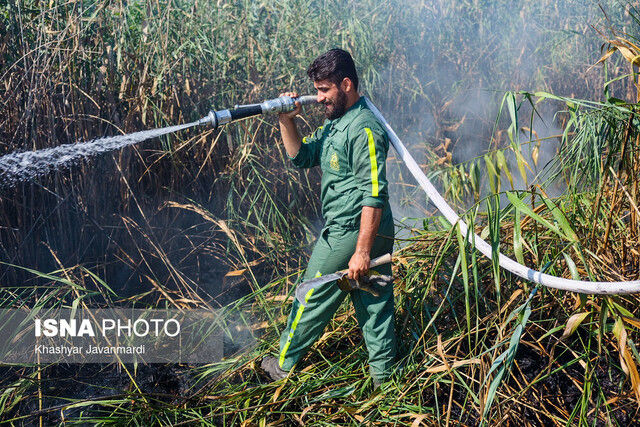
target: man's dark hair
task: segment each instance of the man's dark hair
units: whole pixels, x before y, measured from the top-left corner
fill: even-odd
[[[307,73],[310,79],[314,82],[324,80],[328,80],[339,86],[345,77],[349,78],[352,82],[356,91],[358,88],[358,78],[354,62],[350,54],[344,50],[336,48],[332,49],[316,58],[308,68]]]

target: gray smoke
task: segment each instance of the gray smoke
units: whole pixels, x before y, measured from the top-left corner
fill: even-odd
[[[461,2],[396,0],[397,10],[405,18],[398,20],[397,31],[390,38],[395,44],[389,48],[394,54],[386,69],[381,70],[381,83],[372,90],[381,110],[427,175],[431,177],[444,173],[446,167],[475,161],[491,150],[508,146],[504,132],[498,144],[492,141],[503,94],[507,90],[548,91],[559,95],[594,98],[600,95],[604,77],[601,68],[588,69],[600,56],[601,37],[590,26],[601,28],[605,18],[599,6],[603,6],[616,27],[621,28],[631,19],[623,13],[624,7],[614,1],[579,0],[527,2]],[[505,154],[515,189],[526,189],[533,183],[540,184],[552,195],[559,195],[563,189],[558,183],[543,182],[543,166],[557,155],[558,139],[552,136],[559,134],[561,126],[556,120],[556,112],[564,106],[548,103],[540,106],[542,118],[534,119],[533,130],[541,141],[528,144],[528,132],[519,134],[523,154],[529,166],[526,183],[521,178],[513,155],[507,150]],[[391,150],[388,165],[391,204],[396,219],[426,217],[433,209],[404,167],[394,161]],[[530,128],[531,110],[525,106],[519,113],[519,128]],[[444,151],[434,151],[443,158],[450,157],[445,163],[436,165],[432,154],[437,146],[447,146]],[[504,108],[496,130],[504,130],[508,124],[508,114]],[[503,175],[502,190],[511,190],[511,184]],[[444,194],[447,189],[435,178],[434,183]],[[481,178],[485,178],[484,162],[480,160]],[[536,146],[537,166],[534,161],[534,150]],[[483,192],[489,187],[484,181]]]

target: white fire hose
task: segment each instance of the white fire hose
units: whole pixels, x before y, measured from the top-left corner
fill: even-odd
[[[567,279],[553,276],[531,269],[500,253],[499,258],[499,265],[504,269],[527,280],[552,288],[585,294],[596,294],[607,295],[640,293],[640,281],[596,282]],[[460,230],[463,236],[467,235],[468,227],[445,200],[428,179],[391,127],[379,111],[368,98],[365,98],[367,105],[386,128],[391,144],[410,171],[432,202],[452,225],[459,224]],[[492,258],[492,249],[490,245],[474,233],[470,243],[484,255],[490,259]]]

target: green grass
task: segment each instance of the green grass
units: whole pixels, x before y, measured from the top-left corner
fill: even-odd
[[[148,371],[121,366],[100,367],[125,382],[103,385],[109,396],[76,397],[71,389],[55,389],[59,377],[70,373],[60,366],[18,367],[2,371],[1,417],[15,423],[99,423],[248,425],[285,424],[523,424],[627,424],[637,416],[634,373],[637,362],[637,297],[586,297],[540,289],[507,274],[470,248],[467,239],[435,216],[412,229],[395,262],[397,331],[404,357],[395,376],[375,392],[367,375],[366,354],[351,306],[344,305],[294,375],[271,385],[257,367],[262,356],[274,350],[288,313],[290,297],[318,228],[318,173],[293,170],[282,149],[273,117],[243,121],[218,131],[184,132],[7,190],[0,196],[1,307],[139,304],[151,306],[220,307],[228,341],[237,351],[218,364],[180,368],[155,388]],[[185,2],[54,2],[50,5],[28,1],[0,5],[0,109],[0,152],[36,148],[194,120],[217,108],[270,98],[287,88],[311,91],[303,70],[313,57],[334,45],[353,50],[365,89],[414,148],[422,149],[421,161],[468,222],[497,249],[550,274],[608,280],[633,279],[639,263],[637,195],[637,101],[630,78],[609,83],[603,99],[602,86],[629,68],[618,54],[608,59],[608,74],[601,68],[583,72],[599,58],[600,37],[586,25],[604,19],[595,3],[543,0],[518,6],[502,1],[408,3],[361,1],[344,4],[323,1]],[[487,103],[495,102],[496,118],[461,112],[471,87],[513,92],[487,92]],[[561,155],[553,165],[537,168],[527,149],[558,139]],[[534,132],[543,126],[530,106],[540,107],[551,102],[560,137],[538,138]],[[604,8],[633,42],[635,15],[613,1]],[[407,184],[398,191],[400,201],[420,201],[415,187],[400,169],[393,180]],[[460,150],[470,142],[467,125],[478,134],[472,159]],[[320,114],[310,111],[301,127],[307,133],[320,122]],[[166,392],[163,384],[180,376],[185,390]],[[254,336],[248,349],[233,340],[249,331]],[[550,196],[544,191],[561,181],[564,193]],[[79,366],[71,380],[84,381]]]

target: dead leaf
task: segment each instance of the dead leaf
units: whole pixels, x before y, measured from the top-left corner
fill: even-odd
[[[224,277],[234,277],[243,275],[247,270],[248,269],[239,269],[241,270],[236,270],[230,271],[224,275],[226,276]]]
[[[582,312],[572,315],[568,320],[565,329],[563,333],[562,338],[566,338],[573,334],[578,327],[591,312]]]
[[[481,360],[476,358],[474,359],[470,359],[458,361],[453,362],[450,366],[451,369],[455,369],[464,366],[474,364],[481,364]],[[446,365],[438,365],[440,366],[433,367],[426,369],[426,373],[437,373],[446,371],[450,368]]]

